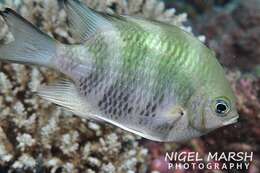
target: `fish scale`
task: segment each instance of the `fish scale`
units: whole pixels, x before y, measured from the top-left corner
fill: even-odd
[[[146,132],[148,130],[155,134],[166,136],[173,127],[174,120],[170,121],[168,117],[161,122],[155,123],[158,112],[168,107],[170,102],[184,107],[187,102],[187,98],[190,98],[196,87],[193,81],[189,80],[186,76],[188,72],[183,69],[192,64],[192,61],[186,61],[193,56],[181,50],[185,49],[189,49],[189,44],[183,41],[175,40],[165,33],[159,33],[161,36],[159,40],[154,38],[154,33],[145,31],[144,28],[137,27],[131,28],[129,26],[130,30],[123,30],[111,31],[119,35],[119,39],[124,41],[123,44],[118,46],[118,40],[112,40],[109,46],[105,39],[108,34],[96,34],[85,46],[88,51],[92,54],[94,59],[93,70],[100,69],[105,69],[106,73],[112,74],[109,84],[113,86],[114,92],[130,92],[125,90],[126,86],[131,86],[131,95],[135,101],[131,103],[126,100],[121,100],[116,97],[109,96],[105,90],[107,87],[101,87],[99,91],[92,95],[88,100],[96,99],[95,103],[90,103],[92,106],[97,108],[102,115],[123,124],[127,119],[131,125],[140,124]],[[150,103],[155,92],[158,96],[166,95],[161,102],[155,103],[157,109],[152,113],[145,109],[146,105]],[[117,106],[126,102],[131,105],[132,111],[124,116],[122,116],[124,111],[122,107]],[[120,51],[121,56],[117,57],[112,56],[108,56],[113,51]],[[171,49],[163,49],[165,52],[157,50],[158,43],[162,47],[171,47]],[[108,75],[105,80],[101,81],[101,86],[107,85]],[[120,50],[114,50],[113,47],[120,47]],[[184,94],[178,95],[175,93],[182,93]],[[158,40],[156,45],[154,40]],[[146,117],[152,117],[153,119],[149,119]],[[152,43],[150,44],[142,44],[144,43]],[[93,58],[91,56],[85,58]],[[191,68],[189,70],[194,71]]]
[[[67,76],[68,80],[55,83],[47,86],[43,86],[38,89],[38,95],[71,111],[82,118],[101,120],[115,125],[130,132],[155,141],[181,141],[200,136],[220,127],[235,123],[238,117],[236,109],[236,99],[227,80],[223,69],[216,59],[215,54],[198,40],[190,34],[175,26],[136,17],[113,15],[96,12],[92,10],[78,0],[63,0],[64,5],[70,24],[71,31],[78,43],[70,45],[66,45],[58,42],[36,28],[11,9],[6,9],[0,12],[14,37],[14,41],[0,47],[0,60],[25,64],[43,66],[59,71]]]
[[[151,98],[154,97],[151,93],[159,93],[156,95],[162,95],[166,89],[165,87],[169,87],[168,91],[174,92],[172,86],[171,81],[174,81],[174,77],[169,76],[173,73],[169,73],[174,67],[173,65],[167,68],[167,64],[173,64],[170,62],[174,59],[167,56],[163,52],[157,55],[150,52],[152,46],[156,47],[156,45],[149,45],[148,49],[146,45],[141,43],[153,40],[153,35],[144,31],[137,31],[140,33],[133,36],[131,40],[121,39],[125,41],[124,47],[121,48],[123,52],[122,57],[118,57],[123,61],[122,66],[118,64],[113,65],[113,62],[109,62],[112,64],[111,69],[108,69],[106,61],[114,60],[114,57],[109,56],[104,57],[110,50],[103,40],[102,35],[96,35],[94,43],[90,41],[85,47],[93,54],[96,59],[93,70],[99,69],[106,69],[106,71],[111,71],[114,76],[112,83],[113,92],[116,93],[120,91],[125,93],[124,88],[129,85],[132,86],[132,90],[136,92],[136,96],[132,94],[132,97],[141,95],[140,99],[137,99],[131,104],[129,113],[126,114],[129,120],[136,120],[141,125],[147,126],[148,122],[152,125],[154,124],[152,120],[148,121],[146,117],[156,117],[156,110],[153,112],[149,112],[149,109],[146,109],[147,105],[151,102]],[[124,111],[123,107],[118,107],[118,105],[128,102],[125,100],[120,100],[114,95],[108,93],[112,91],[102,91],[99,93],[105,93],[102,95],[98,94],[91,97],[99,101],[95,103],[92,106],[99,108],[104,115],[118,121],[125,121],[122,115]],[[164,129],[166,135],[171,129],[169,123],[164,123],[160,125],[154,125],[154,127],[147,127],[148,129],[162,133]],[[166,47],[167,45],[172,44],[170,39],[164,39],[164,43],[160,43]],[[129,32],[120,32],[119,30],[121,38],[125,36],[129,39]],[[173,51],[172,56],[181,57],[182,55],[177,51]],[[93,86],[94,81],[85,81],[85,85]],[[179,68],[181,65],[181,61],[178,62],[175,57],[175,63]],[[162,101],[155,103],[157,110],[161,105]],[[145,88],[147,83],[154,87],[155,88]],[[100,81],[102,87],[105,86],[105,80]],[[129,51],[128,47],[133,47],[136,51]],[[114,72],[115,71],[120,71],[121,76]],[[113,86],[117,81],[120,85]],[[138,79],[131,77],[133,76],[138,76]],[[164,94],[172,97],[169,93]],[[141,78],[144,82],[139,82]],[[140,43],[140,48],[137,44]],[[165,85],[166,82],[170,84]]]

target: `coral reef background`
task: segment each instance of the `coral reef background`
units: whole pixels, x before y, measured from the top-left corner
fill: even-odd
[[[187,31],[195,34],[201,41],[205,41],[207,45],[216,51],[220,61],[226,69],[227,75],[237,95],[240,118],[237,124],[217,130],[203,137],[183,143],[157,143],[146,140],[107,124],[81,119],[62,109],[41,99],[32,92],[41,84],[48,83],[64,76],[48,69],[12,64],[0,63],[0,172],[8,172],[65,173],[91,173],[95,172],[108,173],[134,173],[159,172],[163,173],[176,172],[192,172],[188,170],[168,171],[164,159],[165,151],[198,151],[202,157],[208,152],[249,151],[254,151],[254,160],[245,172],[256,173],[260,171],[260,52],[260,1],[256,0],[241,1],[237,0],[212,0],[208,1],[200,0],[168,0],[164,2],[155,0],[84,0],[90,7],[105,12],[139,16],[172,24],[177,25]],[[45,32],[64,43],[71,43],[75,41],[68,29],[66,14],[61,5],[59,0],[1,0],[1,7],[7,6],[14,9]],[[0,44],[8,42],[11,36],[3,20],[0,20]],[[220,170],[208,170],[208,172],[225,172]]]

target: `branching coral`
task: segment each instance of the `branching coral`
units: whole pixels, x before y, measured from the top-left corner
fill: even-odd
[[[48,172],[78,172],[102,172],[106,173],[135,172],[145,172],[147,168],[145,163],[147,159],[147,150],[139,144],[137,136],[130,134],[119,129],[102,123],[102,125],[72,116],[72,114],[45,101],[33,94],[37,87],[42,83],[48,83],[60,77],[60,75],[50,70],[20,65],[13,65],[2,63],[0,67],[1,71],[0,78],[0,164],[8,168],[9,171],[16,170],[39,171],[42,167]],[[14,9],[27,19],[44,31],[61,42],[70,43],[74,41],[68,30],[66,14],[59,2],[55,0],[26,0],[22,1],[14,0],[12,1],[6,1],[5,5]],[[165,10],[164,3],[156,0],[104,0],[100,1],[90,0],[85,1],[91,7],[100,11],[115,12],[122,14],[135,15],[162,21],[180,26],[184,29],[191,31],[190,27],[185,27],[181,24],[186,20],[186,14],[175,15],[175,10],[171,9]],[[0,26],[0,37],[1,43],[6,43],[12,38],[7,27],[1,19]]]
[[[236,7],[228,6],[222,10],[210,11],[206,13],[203,17],[199,18],[197,23],[199,31],[207,36],[209,46],[216,51],[219,57],[221,63],[230,68],[239,68],[245,70],[251,70],[259,66],[260,62],[260,51],[258,48],[260,44],[260,0],[255,0],[241,1],[237,0],[241,3],[235,3]]]

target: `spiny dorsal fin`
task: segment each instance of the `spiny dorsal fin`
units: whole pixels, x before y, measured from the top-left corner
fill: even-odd
[[[96,33],[101,32],[107,30],[113,29],[113,27],[111,23],[104,17],[100,14],[94,11],[89,8],[83,3],[78,0],[64,0],[64,4],[66,12],[67,13],[70,25],[70,29],[74,37],[81,43],[85,41]]]

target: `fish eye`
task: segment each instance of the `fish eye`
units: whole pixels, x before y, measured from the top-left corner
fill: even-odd
[[[227,101],[221,99],[217,99],[216,101],[215,108],[215,112],[216,112],[218,116],[222,116],[222,117],[227,115],[228,111],[229,113],[230,108],[229,103],[228,105]]]

